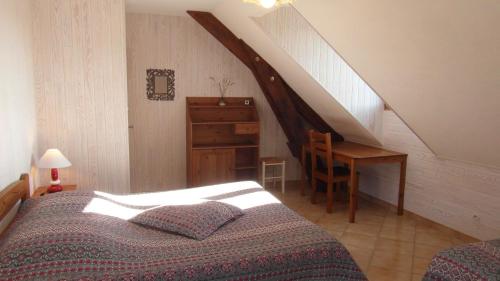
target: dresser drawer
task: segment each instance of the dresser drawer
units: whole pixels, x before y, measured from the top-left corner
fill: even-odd
[[[259,132],[259,128],[258,124],[235,124],[234,129],[235,134],[240,135],[245,135],[258,134]]]

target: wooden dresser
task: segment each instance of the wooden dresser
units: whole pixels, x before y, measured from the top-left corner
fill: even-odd
[[[192,187],[244,180],[257,180],[260,128],[258,115],[253,98],[225,98],[226,106],[218,106],[219,97],[187,97],[187,136],[187,178],[188,186]]]

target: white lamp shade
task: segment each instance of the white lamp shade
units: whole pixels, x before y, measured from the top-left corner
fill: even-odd
[[[45,168],[49,169],[56,168],[63,168],[71,166],[71,162],[57,149],[48,149],[41,158],[38,163],[38,167],[41,168]]]

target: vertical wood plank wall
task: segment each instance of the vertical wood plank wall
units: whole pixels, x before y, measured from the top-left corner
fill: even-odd
[[[33,81],[32,17],[30,0],[18,0],[14,1],[0,1],[0,133],[0,190],[12,182],[18,180],[21,173],[30,172],[33,163],[33,154],[36,154],[36,133],[35,100]]]
[[[287,140],[273,113],[252,74],[238,59],[191,18],[140,14],[127,14],[127,42],[130,124],[134,128],[130,130],[131,153],[131,183],[133,192],[145,192],[186,187],[186,138],[185,134],[186,118],[185,97],[190,96],[218,96],[218,90],[209,79],[211,75],[218,79],[225,77],[232,79],[236,84],[229,89],[229,96],[250,96],[255,98],[261,121],[261,156],[279,156],[288,159],[287,171],[289,179],[297,179],[299,170],[298,162],[292,157],[286,145]],[[166,68],[175,70],[176,97],[174,101],[150,101],[146,99],[146,72],[147,68]]]
[[[500,169],[488,168],[456,161],[438,159],[401,120],[391,111],[385,111],[384,116],[384,144],[386,148],[408,153],[408,162],[405,201],[405,209],[442,224],[472,236],[482,239],[494,239],[500,237]],[[360,189],[364,192],[393,204],[397,203],[397,191],[399,180],[399,172],[398,165],[379,165],[379,167],[365,167],[361,169]]]
[[[384,108],[384,103],[380,98],[352,69],[298,12],[293,7],[283,7],[255,20],[277,45],[281,47],[328,92],[367,129],[377,138],[381,139],[382,127],[382,116]]]
[[[97,189],[117,193],[126,193],[130,191],[126,71],[125,6],[124,0],[34,0],[34,52],[39,154],[41,154],[48,148],[55,147],[60,149],[74,165],[70,168],[61,169],[62,183],[77,184],[82,189]],[[49,175],[47,170],[40,170],[41,182],[47,184]]]

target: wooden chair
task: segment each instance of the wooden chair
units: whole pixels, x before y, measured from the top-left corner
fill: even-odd
[[[311,201],[314,205],[316,202],[316,195],[318,187],[318,181],[326,183],[327,193],[327,212],[329,213],[333,212],[334,190],[336,183],[348,183],[350,179],[350,170],[346,167],[335,167],[333,157],[331,135],[330,133],[322,133],[311,130],[309,132],[309,137],[311,156],[311,180],[312,190]]]

